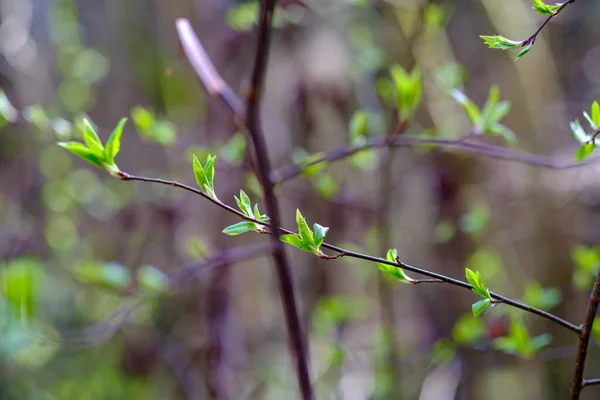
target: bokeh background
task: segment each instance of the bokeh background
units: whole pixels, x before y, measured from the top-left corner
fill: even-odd
[[[194,153],[203,161],[208,153],[218,154],[215,187],[220,199],[235,206],[233,195],[243,189],[263,208],[260,187],[247,161],[245,137],[237,132],[229,112],[217,99],[208,97],[180,51],[174,23],[179,16],[189,18],[220,73],[238,94],[246,92],[253,55],[257,2],[222,0],[0,0],[0,86],[7,96],[2,98],[3,125],[0,131],[0,257],[2,261],[0,311],[0,399],[297,399],[280,301],[268,256],[198,273],[174,285],[169,277],[223,250],[269,239],[261,235],[225,236],[221,229],[238,220],[199,197],[174,188],[118,180],[55,145],[60,140],[78,140],[82,116],[90,116],[104,141],[122,117],[129,117],[117,163],[123,171],[195,184],[190,160]],[[277,169],[348,142],[350,117],[359,109],[369,114],[368,136],[378,136],[394,129],[394,106],[388,68],[395,63],[409,70],[418,65],[423,74],[423,100],[406,134],[432,134],[451,139],[468,135],[472,126],[448,89],[459,88],[481,107],[494,83],[513,107],[504,123],[516,133],[518,148],[570,164],[578,147],[568,125],[600,97],[599,3],[578,1],[547,26],[528,55],[516,62],[514,53],[488,49],[478,35],[499,33],[516,40],[530,36],[543,20],[526,0],[429,1],[425,0],[333,0],[325,2],[306,1],[307,9],[290,0],[278,13],[262,113],[272,163]],[[551,311],[578,324],[583,318],[589,288],[600,259],[594,244],[600,239],[598,169],[594,163],[565,171],[540,168],[464,153],[416,147],[363,153],[277,185],[286,227],[293,230],[296,207],[312,222],[330,227],[327,242],[382,257],[391,246],[410,264],[463,279],[465,266],[480,271],[492,290]],[[383,278],[376,265],[349,259],[327,261],[289,247],[300,308],[310,350],[311,371],[319,399],[566,399],[578,338],[548,321],[497,306],[475,319],[470,313],[475,294],[448,285],[408,285]],[[600,376],[599,355],[593,344],[585,377]],[[497,350],[499,337],[508,337],[514,347]],[[483,137],[483,143],[510,146],[498,137]],[[600,389],[588,388],[583,398],[597,398]]]

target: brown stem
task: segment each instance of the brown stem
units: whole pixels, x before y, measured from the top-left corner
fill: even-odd
[[[567,0],[558,7],[555,12],[547,17],[547,18],[534,33],[527,38],[522,41],[524,47],[525,46],[531,43],[535,42],[537,37],[548,23],[555,17],[559,15],[567,6],[575,2],[577,0]]]
[[[385,259],[347,250],[324,242],[321,247],[331,250],[337,253],[341,256],[361,259],[367,261],[389,265],[442,281],[446,283],[466,289],[471,290],[472,286],[465,282],[434,272],[420,268],[401,262],[393,262]],[[266,223],[247,216],[241,212],[217,199],[213,198],[203,191],[178,182],[155,178],[140,177],[123,172],[119,172],[121,180],[131,180],[157,183],[177,187],[201,196],[223,209],[231,213],[236,215],[242,219],[272,228],[274,225]],[[582,331],[582,328],[548,312],[527,305],[492,292],[490,292],[492,298],[501,302],[539,316],[555,323],[565,328],[578,334]],[[284,228],[278,227],[275,231],[287,234],[296,234]],[[273,244],[278,246],[278,242]],[[264,232],[270,234],[273,232]]]
[[[264,191],[265,207],[274,227],[282,226],[278,203],[274,193],[274,184],[270,177],[271,169],[266,143],[260,120],[260,107],[264,86],[269,56],[269,47],[271,42],[272,22],[276,0],[263,0],[260,6],[256,49],[250,87],[247,98],[246,121],[247,132],[253,144],[257,167],[257,174]],[[275,263],[275,269],[286,322],[291,355],[294,361],[297,381],[303,400],[313,400],[314,396],[308,368],[306,345],[303,338],[303,334],[296,302],[290,265],[286,256],[284,244],[280,240],[281,232],[275,228],[272,233],[271,242],[273,246],[273,251],[272,255]]]
[[[579,340],[573,375],[571,389],[571,400],[578,400],[584,385],[583,375],[588,348],[593,324],[595,319],[600,302],[600,274],[597,275],[589,300],[584,322],[579,333]]]

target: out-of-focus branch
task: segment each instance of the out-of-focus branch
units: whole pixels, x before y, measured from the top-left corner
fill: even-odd
[[[387,137],[377,137],[365,144],[359,146],[343,145],[330,150],[317,160],[303,165],[294,164],[280,169],[273,172],[272,178],[277,184],[298,176],[306,169],[318,164],[342,160],[363,151],[381,148],[398,147],[416,148],[422,146],[433,146],[438,149],[452,151],[462,151],[482,156],[499,159],[552,170],[564,170],[576,168],[598,162],[598,158],[578,163],[558,163],[547,157],[499,146],[476,142],[462,138],[458,139],[424,138],[405,136],[399,136],[391,139]]]
[[[600,273],[596,278],[589,300],[584,322],[580,328],[578,348],[575,363],[571,388],[571,400],[578,400],[585,383],[583,375],[592,328],[598,309],[600,302]]]
[[[222,100],[223,102],[235,116],[242,117],[244,108],[242,101],[220,76],[194,31],[188,19],[177,19],[176,25],[181,43],[181,45],[190,63],[209,94]]]

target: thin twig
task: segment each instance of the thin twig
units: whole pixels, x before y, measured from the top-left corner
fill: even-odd
[[[577,0],[568,0],[563,3],[550,15],[547,18],[538,28],[534,33],[527,38],[522,41],[524,47],[525,46],[534,43],[537,37],[548,23],[554,18],[560,14],[568,5],[572,4]]]
[[[580,396],[584,383],[583,375],[588,348],[593,324],[597,313],[600,302],[600,274],[597,275],[589,300],[584,322],[582,326],[579,335],[578,349],[575,362],[572,382],[571,387],[571,400],[578,400]]]
[[[448,283],[466,289],[471,290],[472,286],[466,282],[437,273],[413,266],[403,262],[393,262],[386,259],[347,250],[327,243],[324,243],[320,246],[338,253],[338,257],[349,257],[377,263],[381,263],[399,268]],[[201,190],[186,185],[178,182],[154,178],[141,177],[121,172],[121,179],[126,180],[150,182],[168,185],[181,188],[206,198],[214,204],[227,211],[236,215],[242,219],[269,227],[272,231],[274,226],[247,216],[241,212],[217,199],[212,198]],[[499,302],[507,304],[549,320],[565,328],[578,334],[582,332],[582,328],[548,312],[530,306],[511,299],[496,293],[490,292],[491,297]],[[296,233],[280,227],[276,230],[285,234],[294,234]]]
[[[600,379],[587,379],[589,380],[584,380],[582,386],[583,387],[598,385],[600,385]]]
[[[246,122],[247,133],[253,144],[257,170],[257,175],[263,189],[266,209],[273,225],[277,227],[281,226],[279,207],[274,191],[274,184],[271,178],[271,167],[265,137],[260,118],[260,107],[265,84],[265,80],[268,64],[272,32],[272,23],[276,0],[263,0],[260,5],[257,35],[257,41],[249,91],[246,100]],[[294,363],[297,381],[303,400],[311,400],[315,398],[311,383],[307,358],[307,347],[305,342],[297,306],[291,270],[285,251],[284,243],[280,241],[280,231],[275,229],[272,234],[271,242],[274,248],[272,254],[275,264],[275,270],[286,323],[290,350]]]
[[[396,147],[404,147],[413,148],[421,146],[434,146],[442,150],[454,150],[467,152],[482,156],[499,159],[552,170],[567,170],[598,162],[600,158],[593,159],[579,163],[558,163],[553,161],[548,157],[542,156],[527,152],[515,150],[500,146],[492,145],[465,140],[464,138],[456,139],[421,138],[408,136],[395,137],[391,143],[388,137],[378,137],[365,144],[359,146],[343,145],[330,150],[317,160],[303,165],[293,164],[273,172],[272,178],[277,184],[298,176],[306,169],[321,163],[339,161],[361,152],[379,148]]]

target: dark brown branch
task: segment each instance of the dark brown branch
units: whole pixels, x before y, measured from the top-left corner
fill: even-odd
[[[263,189],[266,209],[274,227],[281,226],[279,207],[274,191],[274,184],[270,177],[271,167],[265,138],[260,119],[260,109],[268,63],[272,32],[272,22],[276,0],[263,0],[260,4],[257,37],[257,42],[249,92],[246,101],[246,122],[247,133],[253,145],[257,169],[257,175]],[[309,373],[306,346],[296,302],[291,270],[285,251],[284,243],[280,241],[280,231],[275,229],[272,234],[271,242],[274,248],[272,254],[275,264],[275,269],[286,322],[291,355],[293,359],[298,384],[303,400],[313,400],[314,396]]]
[[[578,400],[580,396],[584,383],[583,375],[592,328],[598,309],[600,302],[600,273],[596,278],[589,300],[584,322],[579,333],[579,337],[578,348],[575,363],[571,388],[571,400]]]
[[[504,147],[475,142],[463,138],[456,139],[421,138],[408,136],[398,136],[391,141],[385,137],[378,137],[365,144],[360,146],[344,145],[330,150],[320,158],[310,163],[303,165],[291,165],[273,172],[272,178],[277,184],[296,177],[306,169],[312,166],[326,162],[332,162],[344,159],[360,152],[379,148],[396,147],[407,147],[412,148],[422,146],[434,146],[442,150],[452,150],[468,152],[483,156],[514,162],[541,168],[556,170],[564,170],[576,168],[598,162],[598,158],[578,163],[558,163],[547,157]]]
[[[471,285],[465,282],[437,273],[423,269],[401,262],[392,262],[385,259],[351,251],[323,242],[322,247],[338,253],[337,257],[350,257],[372,262],[377,263],[381,263],[404,269],[418,274],[466,289],[472,289]],[[207,199],[213,203],[227,211],[236,215],[242,219],[273,228],[273,225],[248,217],[241,212],[211,197],[207,194],[200,190],[174,181],[152,178],[141,177],[121,172],[121,179],[158,183],[181,188],[199,195]],[[582,328],[548,312],[527,305],[503,296],[493,292],[490,292],[492,298],[500,302],[539,316],[555,323],[578,334],[582,331]],[[288,234],[294,234],[296,233],[280,227],[278,232]]]
[[[547,17],[547,18],[534,33],[524,40],[522,42],[524,47],[525,46],[531,43],[534,43],[537,37],[548,23],[554,18],[560,14],[567,6],[575,2],[577,0],[567,0],[558,7],[555,12]]]

